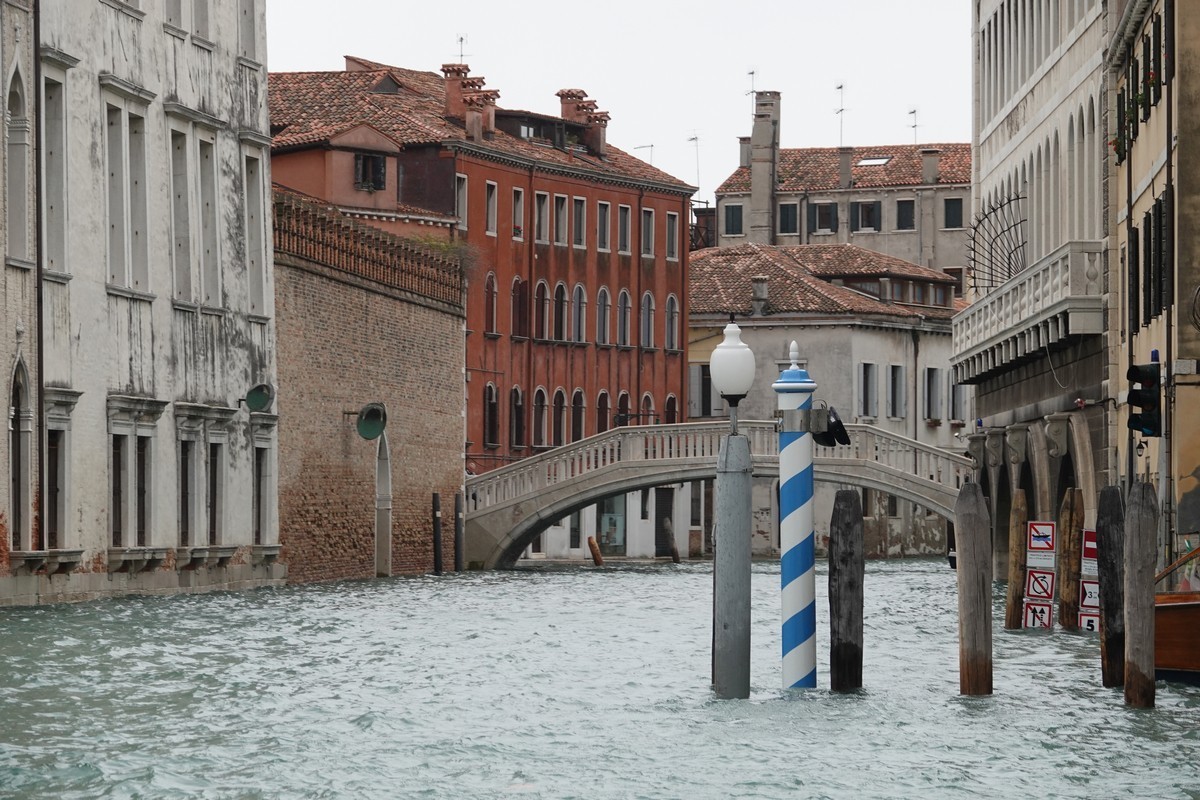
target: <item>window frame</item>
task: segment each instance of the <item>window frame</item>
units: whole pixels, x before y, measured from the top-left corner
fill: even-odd
[[[623,204],[618,204],[618,231],[617,242],[618,254],[623,255],[631,255],[631,206]]]
[[[585,197],[572,196],[571,235],[571,242],[574,249],[586,249],[587,245],[586,228],[586,209],[587,203]]]
[[[597,221],[596,236],[597,252],[611,252],[611,204],[606,201],[597,201]]]
[[[642,207],[640,211],[640,221],[641,225],[640,236],[640,254],[642,258],[655,258],[655,209]]]
[[[498,186],[496,182],[492,181],[485,181],[485,235],[497,237],[498,213]]]
[[[731,237],[736,236],[745,236],[744,204],[740,202],[736,203],[730,203],[728,202],[723,204],[722,219],[722,235]],[[732,217],[733,213],[736,208],[736,230],[730,230]]]

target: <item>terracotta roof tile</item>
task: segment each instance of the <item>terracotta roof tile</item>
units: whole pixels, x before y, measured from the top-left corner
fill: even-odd
[[[730,248],[709,248],[693,252],[690,257],[690,311],[695,314],[750,314],[752,306],[752,279],[756,276],[768,277],[768,314],[862,315],[883,315],[898,317],[950,318],[959,309],[883,302],[868,294],[831,283],[836,278],[871,276],[922,279],[937,283],[954,284],[954,279],[940,272],[849,244],[782,246],[744,244]]]
[[[854,188],[879,188],[923,185],[921,150],[932,148],[940,151],[938,184],[971,184],[971,147],[969,143],[934,143],[930,144],[873,146],[851,148],[852,178]],[[840,161],[839,148],[820,148],[780,149],[777,175],[779,191],[785,193],[839,189],[840,184]],[[715,190],[718,195],[750,192],[750,168],[740,167]],[[885,158],[889,160],[883,165],[857,166],[862,159]]]
[[[445,117],[445,81],[440,74],[403,69],[348,56],[349,71],[270,73],[268,83],[273,145],[278,150],[318,144],[355,125],[367,123],[407,147],[467,139],[462,122]],[[608,143],[603,160],[582,148],[559,149],[543,143],[517,138],[497,129],[492,139],[472,144],[498,153],[562,168],[579,169],[625,179],[666,184],[688,194],[695,188]],[[561,119],[550,115],[537,115],[542,118]],[[497,108],[497,114],[513,113]]]

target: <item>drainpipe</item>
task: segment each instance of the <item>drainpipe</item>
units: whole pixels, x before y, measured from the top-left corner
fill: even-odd
[[[1127,140],[1126,157],[1126,232],[1127,255],[1126,262],[1124,267],[1127,277],[1129,276],[1129,262],[1134,256],[1130,246],[1132,239],[1133,222],[1132,213],[1132,198],[1133,148],[1131,140]],[[1132,429],[1127,427],[1125,494],[1127,497],[1135,475],[1134,446],[1134,435]],[[1134,364],[1134,338],[1136,331],[1129,328],[1126,338],[1127,360],[1128,364]],[[1126,60],[1132,59],[1133,55],[1132,45],[1127,45],[1126,50]],[[1130,315],[1126,312],[1122,325],[1129,326]],[[1168,163],[1171,158],[1168,150]],[[1129,297],[1127,292],[1126,297],[1128,303]]]
[[[44,347],[43,272],[44,268],[42,174],[39,157],[34,162],[36,267],[35,274],[35,326],[36,333],[37,395],[36,428],[38,460],[37,480],[38,492],[35,517],[42,540],[42,549],[49,550],[48,533],[45,528],[46,476],[45,464],[46,444],[44,391],[46,383],[44,375]],[[33,100],[35,127],[31,149],[36,154],[40,153],[39,139],[41,135],[43,82],[39,51],[41,38],[40,13],[40,0],[34,0],[31,7],[33,18],[32,48],[34,85]]]
[[[1163,515],[1167,544],[1166,560],[1171,563],[1176,557],[1174,529],[1175,525],[1173,455],[1173,416],[1175,405],[1175,388],[1173,359],[1175,280],[1177,274],[1175,238],[1173,169],[1172,165],[1173,123],[1172,105],[1174,79],[1165,85],[1166,141],[1166,180],[1164,222],[1171,232],[1171,303],[1164,303],[1166,340],[1165,345],[1165,381],[1166,413],[1162,415],[1164,466],[1160,473],[1165,478],[1162,503]]]

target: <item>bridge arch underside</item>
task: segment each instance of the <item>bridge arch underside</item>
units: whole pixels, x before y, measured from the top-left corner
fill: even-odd
[[[647,474],[644,464],[622,464],[590,475],[586,482],[571,481],[547,488],[534,498],[526,498],[467,518],[466,527],[470,562],[486,569],[511,568],[536,537],[570,514],[593,505],[606,498],[655,487],[715,478],[715,463],[701,465],[668,466]],[[843,462],[838,459],[816,459],[814,465],[814,481],[878,490],[919,505],[952,522],[958,488],[945,487],[904,472],[876,465],[865,469],[860,462]],[[755,478],[778,478],[777,464],[755,463],[753,473]]]

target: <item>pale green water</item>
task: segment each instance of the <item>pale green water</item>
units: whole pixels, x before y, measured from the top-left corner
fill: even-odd
[[[755,565],[753,693],[749,701],[717,701],[709,693],[711,588],[709,565],[451,576],[0,611],[0,798],[491,798],[516,796],[554,798],[870,798],[1077,797],[1200,798],[1200,689],[1160,682],[1156,710],[1127,711],[1119,691],[1100,688],[1097,640],[1085,635],[996,632],[995,696],[958,698],[954,580],[943,560],[868,564],[865,690],[853,695],[780,691],[777,565]],[[820,686],[828,687],[824,571],[818,573]]]

